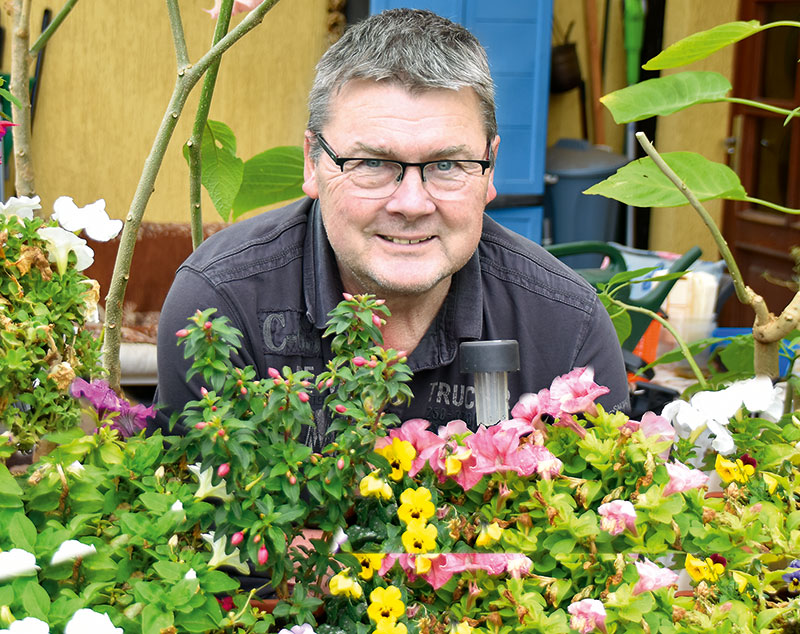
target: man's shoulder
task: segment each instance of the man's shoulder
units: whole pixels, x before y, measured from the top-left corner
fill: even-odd
[[[201,244],[182,265],[180,269],[190,269],[218,282],[285,265],[288,260],[302,256],[309,211],[314,200],[305,198],[284,207],[264,212],[251,218],[237,222],[212,235]]]
[[[546,251],[542,246],[500,225],[487,216],[484,220],[484,227],[479,248],[482,275],[505,285],[510,285],[513,293],[531,293],[544,299],[571,305],[582,310],[591,310],[596,301],[596,292],[580,275]]]

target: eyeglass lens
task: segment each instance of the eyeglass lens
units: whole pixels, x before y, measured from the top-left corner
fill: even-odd
[[[354,195],[365,198],[383,198],[392,195],[399,187],[403,177],[403,166],[396,162],[381,160],[358,159],[345,161],[342,171],[347,174],[354,188]],[[443,160],[425,165],[423,171],[423,185],[431,196],[441,199],[458,199],[473,178],[482,176],[483,172],[480,164],[454,160]],[[413,166],[406,169],[415,169]]]

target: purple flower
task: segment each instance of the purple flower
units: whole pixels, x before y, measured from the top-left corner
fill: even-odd
[[[80,378],[76,378],[70,387],[71,395],[75,398],[85,398],[92,406],[96,410],[98,419],[101,423],[110,421],[111,428],[117,430],[122,437],[131,437],[146,427],[147,421],[155,415],[155,408],[138,404],[133,406],[126,400],[119,397],[105,380],[95,380],[90,383]]]
[[[782,579],[789,585],[789,591],[793,594],[800,592],[800,560],[792,560],[789,565],[790,571],[782,575]]]

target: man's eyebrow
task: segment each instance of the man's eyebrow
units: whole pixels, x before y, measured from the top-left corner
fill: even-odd
[[[404,160],[394,152],[384,147],[370,145],[365,143],[357,142],[354,147],[350,155],[356,157],[361,155],[357,153],[363,153],[368,156],[372,156],[384,158],[387,160]],[[460,155],[460,158],[471,158],[472,150],[465,145],[452,145],[433,150],[428,152],[426,158],[429,160],[454,157]]]

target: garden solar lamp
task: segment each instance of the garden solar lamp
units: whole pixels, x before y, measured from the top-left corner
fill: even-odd
[[[474,383],[477,420],[478,424],[489,426],[508,419],[508,392],[507,371],[519,371],[519,349],[517,340],[491,340],[487,341],[462,342],[460,346],[460,372],[474,374]]]

